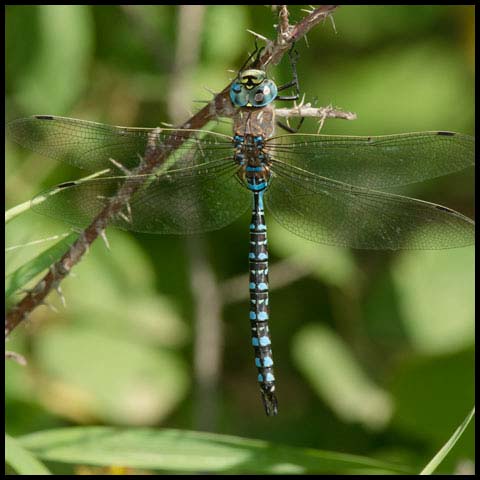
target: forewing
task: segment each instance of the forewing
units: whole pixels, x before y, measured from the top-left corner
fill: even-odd
[[[230,137],[224,135],[198,130],[132,128],[115,126],[63,117],[41,115],[14,120],[7,125],[7,137],[23,146],[40,154],[92,172],[110,168],[115,173],[122,174],[121,169],[116,169],[110,158],[127,169],[136,168],[145,154],[147,146],[153,140],[161,152],[169,150],[169,145],[174,145],[178,153],[175,158],[184,162],[176,167],[183,168],[215,160],[220,156],[225,156],[229,152],[233,152]],[[188,156],[181,155],[186,151],[190,152]]]
[[[474,138],[470,136],[451,132],[441,132],[437,131],[370,137],[359,137],[293,134],[275,137],[267,141],[267,150],[272,158],[312,173],[346,183],[371,188],[380,188],[404,185],[448,174],[474,165]]]

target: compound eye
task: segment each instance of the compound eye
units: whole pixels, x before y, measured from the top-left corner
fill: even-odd
[[[239,93],[241,90],[241,85],[237,84],[235,84],[232,87],[232,89],[235,93]]]

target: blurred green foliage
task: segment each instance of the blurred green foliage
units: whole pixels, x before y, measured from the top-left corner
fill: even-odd
[[[298,446],[353,453],[412,466],[425,464],[460,424],[474,403],[474,335],[473,248],[430,252],[356,252],[313,244],[292,235],[271,222],[272,269],[287,259],[291,268],[307,269],[305,273],[271,292],[271,322],[280,408],[280,416],[266,419],[259,398],[251,352],[247,300],[227,302],[224,311],[223,365],[211,430]],[[54,293],[48,299],[60,310],[57,314],[41,306],[8,342],[8,349],[22,353],[28,360],[27,368],[8,361],[6,370],[7,432],[13,436],[66,425],[109,425],[196,428],[193,352],[195,307],[190,288],[190,262],[184,238],[134,234],[108,230],[111,252],[99,240],[62,286],[68,305],[64,309]],[[198,42],[199,58],[182,91],[182,103],[173,113],[169,101],[173,93],[180,6],[7,6],[6,11],[6,121],[33,114],[55,114],[126,126],[156,126],[175,117],[185,120],[200,107],[193,101],[211,99],[204,86],[217,91],[226,85],[254,46],[249,30],[274,38],[275,13],[263,6],[205,6]],[[358,113],[356,122],[327,121],[321,133],[372,135],[439,129],[474,134],[474,6],[343,6],[334,15],[336,32],[328,19],[297,44],[300,85],[308,101],[334,105]],[[6,140],[6,204],[11,208],[56,183],[81,176],[75,169],[20,149]],[[247,288],[248,217],[222,230],[204,235],[207,259],[220,285],[241,275]],[[473,217],[473,170],[414,186],[407,194],[441,203]],[[7,246],[16,246],[69,231],[67,227],[28,211],[7,225]],[[459,463],[473,458],[473,428],[471,424],[440,469],[454,472]],[[7,273],[12,272],[52,244],[48,242],[7,252]],[[280,82],[290,80],[287,61],[270,72]],[[290,8],[292,24],[305,15],[298,5]],[[316,132],[316,122],[308,119],[301,131]],[[230,125],[221,123],[213,128],[228,133]]]

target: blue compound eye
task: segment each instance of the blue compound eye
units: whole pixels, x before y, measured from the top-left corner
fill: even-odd
[[[262,107],[267,105],[273,101],[276,97],[278,92],[276,85],[272,80],[266,79],[255,89],[251,92],[250,97],[250,102],[253,106],[258,107]]]
[[[238,82],[234,82],[230,89],[230,98],[233,104],[238,107],[243,107],[247,105],[248,101],[248,92],[246,88]]]

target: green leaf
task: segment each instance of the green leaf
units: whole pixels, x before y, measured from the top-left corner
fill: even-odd
[[[415,438],[428,446],[429,451],[433,451],[449,437],[457,422],[471,406],[475,400],[475,353],[473,348],[454,353],[431,356],[399,356],[395,367],[390,373],[390,391],[395,403],[395,415],[391,423],[395,429],[408,437]],[[462,443],[463,452],[454,452],[458,461],[465,457],[473,456],[474,442],[473,436],[467,432]]]
[[[8,223],[22,213],[31,209],[31,207],[40,204],[48,198],[48,195],[39,195],[32,200],[28,200],[9,209],[5,213],[5,223]],[[110,171],[108,168],[103,170],[99,171],[92,174],[84,177],[78,180],[86,180],[96,178]],[[51,191],[47,192],[51,194]]]
[[[420,473],[420,475],[431,475],[445,458],[453,447],[457,442],[460,438],[472,419],[475,413],[475,406],[464,420],[461,425],[457,428],[453,434],[445,444],[425,467]]]
[[[36,42],[32,47],[35,51],[35,55],[32,59],[28,69],[18,81],[19,85],[17,99],[27,112],[36,111],[40,113],[54,112],[58,114],[68,111],[78,96],[84,90],[88,76],[88,67],[93,51],[94,24],[89,6],[81,5],[46,5],[37,9],[39,35]]]
[[[117,336],[134,341],[145,342],[151,345],[172,347],[185,344],[189,336],[189,330],[183,318],[179,315],[178,308],[170,298],[159,294],[155,287],[155,272],[150,259],[133,236],[112,228],[106,231],[111,250],[107,249],[101,240],[90,247],[88,258],[75,266],[75,278],[68,279],[62,287],[68,302],[68,314],[76,325],[81,325],[110,334],[114,330]],[[95,295],[90,294],[93,285],[95,285]]]
[[[243,473],[286,474],[328,473],[370,474],[391,473],[412,473],[404,468],[373,459],[348,454],[285,446],[258,440],[201,432],[166,429],[161,430],[147,429],[123,429],[107,427],[76,427],[45,431],[27,435],[21,438],[22,445],[43,459],[73,464],[104,465],[119,465],[128,467],[169,471],[174,472]]]
[[[171,412],[186,395],[189,381],[185,366],[177,354],[167,349],[150,347],[95,328],[76,328],[65,326],[46,330],[36,337],[37,367],[41,369],[44,376],[42,398],[49,398],[47,407],[68,417],[88,421],[93,417],[109,423],[140,426],[155,424]]]
[[[47,475],[51,474],[48,469],[31,454],[28,450],[21,446],[17,440],[6,434],[5,437],[5,462],[14,469],[17,474],[22,475]]]
[[[6,277],[5,290],[6,300],[17,291],[25,287],[30,280],[61,258],[62,256],[76,239],[79,234],[73,233],[58,242],[54,245],[26,263],[10,274]]]
[[[5,212],[5,223],[7,223],[15,218],[22,213],[30,209],[31,205],[31,201],[29,200],[25,202],[24,202],[9,209]]]
[[[248,44],[249,39],[246,30],[249,26],[246,8],[242,5],[210,5],[206,11],[206,19],[207,23],[211,28],[204,29],[203,36],[203,45],[205,50],[205,54],[209,59],[213,59],[217,62],[230,62],[239,56],[246,55],[244,46],[253,47],[253,40]],[[221,38],[221,43],[217,40]]]
[[[301,329],[299,333],[294,337],[293,353],[297,366],[309,380],[312,386],[336,414],[346,422],[360,422],[372,429],[382,428],[392,415],[392,402],[390,396],[369,378],[342,339],[327,327],[311,324]]]
[[[475,315],[474,249],[470,247],[437,251],[406,251],[396,258],[392,271],[405,328],[416,350],[427,353],[436,353],[453,352],[472,345],[474,341]]]

